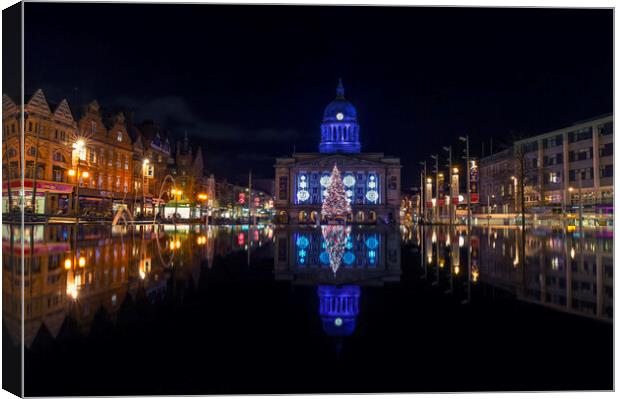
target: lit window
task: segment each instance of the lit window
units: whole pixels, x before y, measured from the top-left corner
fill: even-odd
[[[549,175],[549,182],[552,183],[558,183],[560,179],[559,178],[559,174],[556,172],[550,172]]]
[[[117,134],[117,141],[122,142],[122,132],[119,131]]]

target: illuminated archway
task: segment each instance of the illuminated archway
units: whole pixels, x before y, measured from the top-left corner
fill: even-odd
[[[356,221],[360,223],[363,223],[365,220],[365,213],[361,210],[356,213]]]
[[[283,210],[282,210],[278,212],[278,222],[281,223],[285,224],[289,222],[288,221],[289,217],[287,212]]]
[[[299,223],[306,223],[308,218],[308,216],[307,212],[302,210],[303,211],[300,211],[298,215],[298,219]]]
[[[376,223],[377,219],[377,215],[375,211],[370,211],[368,221],[372,223]]]
[[[310,219],[314,224],[317,220],[317,219],[319,216],[317,211],[312,211],[310,214]]]

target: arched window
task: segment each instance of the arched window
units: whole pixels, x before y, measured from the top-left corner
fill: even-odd
[[[54,161],[66,163],[66,159],[62,153],[60,152],[55,152],[53,156],[53,159]]]
[[[27,154],[31,156],[36,156],[37,152],[36,148],[34,147],[29,147],[27,151]]]
[[[17,155],[17,150],[15,148],[11,147],[8,150],[8,156],[9,158],[16,157]]]

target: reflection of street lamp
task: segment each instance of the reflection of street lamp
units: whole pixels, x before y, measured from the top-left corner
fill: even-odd
[[[518,179],[514,176],[511,176],[512,181],[513,179],[514,184],[514,188],[513,193],[515,201],[515,213],[517,213],[518,204],[517,189],[517,183]]]

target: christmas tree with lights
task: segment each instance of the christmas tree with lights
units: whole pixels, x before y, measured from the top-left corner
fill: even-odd
[[[347,197],[345,187],[338,169],[335,164],[330,177],[329,184],[326,189],[324,194],[324,198],[322,206],[322,214],[328,219],[333,219],[340,218],[345,219],[348,214],[351,213],[351,207]]]

